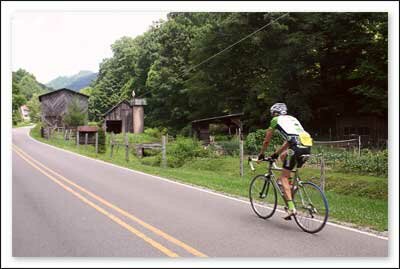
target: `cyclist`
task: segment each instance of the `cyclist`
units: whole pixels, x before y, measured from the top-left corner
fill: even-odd
[[[287,114],[287,108],[285,103],[275,103],[270,109],[270,111],[272,118],[270,125],[266,132],[265,138],[259,155],[257,160],[262,160],[265,158],[264,153],[266,149],[267,149],[273,134],[275,130],[282,136],[285,141],[281,147],[273,153],[270,157],[277,160],[280,155],[283,165],[283,170],[280,178],[280,182],[282,185],[284,194],[288,207],[287,214],[283,219],[290,220],[292,215],[296,214],[296,209],[292,199],[291,190],[288,179],[290,176],[291,170],[297,165],[298,168],[302,167],[311,152],[312,140],[311,136],[305,131],[299,121],[294,117]]]

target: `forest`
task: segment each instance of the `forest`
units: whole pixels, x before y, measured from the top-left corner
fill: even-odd
[[[276,102],[284,102],[288,105],[289,113],[295,115],[309,130],[330,126],[336,115],[357,115],[372,114],[387,118],[388,105],[388,20],[387,13],[192,13],[169,13],[167,20],[154,23],[144,34],[136,37],[122,37],[111,45],[113,56],[101,62],[98,77],[85,92],[90,94],[89,104],[90,120],[102,120],[102,114],[118,102],[131,96],[134,89],[137,97],[145,97],[148,101],[145,120],[148,127],[164,127],[172,134],[188,134],[192,120],[244,111],[244,125],[247,132],[266,127],[269,120],[269,107]],[[214,55],[268,24],[268,26],[219,54]]]
[[[270,106],[276,102],[285,102],[289,109],[289,113],[297,117],[309,131],[317,130],[326,134],[334,124],[336,115],[375,115],[387,121],[388,101],[388,13],[275,13],[191,13],[169,13],[166,21],[154,22],[144,34],[136,37],[122,37],[111,44],[112,57],[104,59],[100,64],[97,79],[80,91],[89,95],[89,120],[101,122],[103,113],[120,101],[131,98],[132,89],[140,97],[147,98],[145,117],[146,127],[166,128],[170,134],[190,134],[192,120],[240,112],[244,112],[243,120],[245,133],[268,127]],[[32,74],[21,69],[13,73],[13,123],[19,121],[18,106],[27,103],[36,118],[39,110],[37,95],[52,89],[38,82]]]

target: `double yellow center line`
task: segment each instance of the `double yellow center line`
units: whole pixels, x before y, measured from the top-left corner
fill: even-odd
[[[147,223],[128,212],[116,206],[97,195],[89,191],[61,175],[47,167],[38,161],[34,159],[20,148],[13,143],[13,150],[23,159],[32,166],[64,189],[72,194],[85,203],[126,229],[166,255],[170,257],[179,257],[179,255],[141,232],[114,215],[103,208],[97,205],[67,185],[62,182],[64,182],[72,186],[91,197],[102,204],[114,210],[124,216],[137,223],[148,230],[174,244],[175,245],[180,247],[196,257],[207,257],[206,255],[199,251],[157,228]]]

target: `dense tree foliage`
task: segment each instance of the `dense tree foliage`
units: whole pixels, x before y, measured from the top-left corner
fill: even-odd
[[[195,119],[243,111],[245,115],[245,126],[251,130],[265,128],[269,119],[268,110],[272,103],[279,101],[287,102],[291,114],[296,115],[309,129],[327,127],[337,116],[366,112],[387,116],[387,50],[388,46],[387,13],[291,13],[198,67],[193,67],[283,14],[279,13],[169,13],[167,21],[155,23],[146,33],[135,38],[123,37],[112,45],[113,56],[101,63],[98,78],[93,84],[89,104],[90,119],[100,119],[102,114],[122,99],[129,98],[132,90],[139,96],[147,97],[146,125],[167,127],[171,133],[181,131]]]
[[[19,110],[20,106],[27,104],[30,109],[33,109],[32,114],[33,120],[37,120],[39,116],[39,108],[37,99],[39,94],[42,94],[52,89],[38,82],[34,76],[34,75],[22,69],[20,69],[15,72],[12,72],[12,114],[13,124],[18,124],[16,123],[22,120]]]

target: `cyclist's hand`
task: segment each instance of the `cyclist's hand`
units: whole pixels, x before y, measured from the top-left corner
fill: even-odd
[[[265,155],[263,154],[259,154],[258,156],[258,160],[264,160],[265,159]]]
[[[279,155],[280,154],[275,153],[271,155],[270,158],[275,160],[278,159]]]

